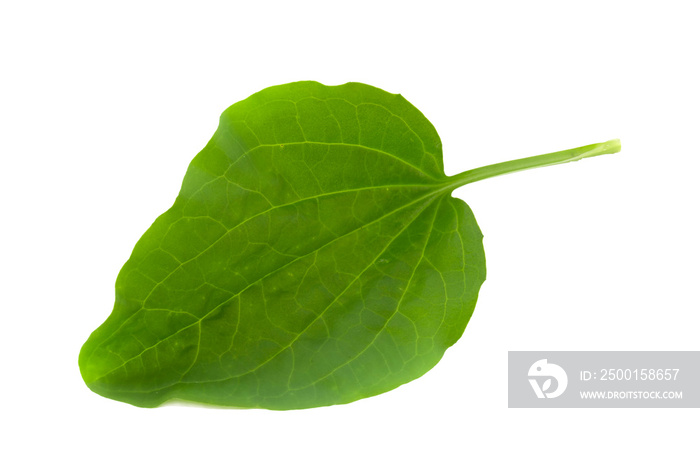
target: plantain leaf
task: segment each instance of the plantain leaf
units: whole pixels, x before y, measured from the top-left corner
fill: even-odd
[[[145,407],[155,407],[172,398],[222,406],[294,409],[345,403],[385,392],[426,373],[461,336],[471,316],[486,272],[482,236],[469,206],[450,195],[455,187],[498,174],[620,150],[617,141],[490,166],[449,177],[444,174],[440,139],[430,122],[402,97],[356,82],[330,88],[315,82],[298,82],[266,89],[225,110],[213,138],[191,163],[176,201],[143,235],[117,277],[115,306],[111,314],[82,347],[78,364],[88,388],[103,396]]]

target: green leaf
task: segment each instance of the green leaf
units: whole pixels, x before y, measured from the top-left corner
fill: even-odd
[[[156,220],[139,241],[117,277],[115,306],[111,314],[82,347],[78,364],[88,388],[103,396],[145,407],[155,407],[172,398],[222,406],[294,409],[345,403],[385,392],[425,374],[461,336],[471,316],[486,271],[482,235],[468,205],[450,196],[453,189],[466,183],[512,171],[563,162],[620,150],[616,141],[485,167],[449,177],[444,174],[440,139],[430,122],[404,98],[358,82],[331,87],[314,82],[298,82],[266,89],[225,110],[213,138],[191,163],[174,205]]]

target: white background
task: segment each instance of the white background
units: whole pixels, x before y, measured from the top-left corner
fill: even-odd
[[[285,2],[58,2],[6,1],[0,5],[0,85],[2,349],[1,384],[3,433],[0,463],[7,464],[375,464],[588,464],[697,464],[698,409],[523,410],[507,409],[507,350],[700,350],[698,207],[700,82],[696,1],[652,1],[318,2]],[[76,359],[83,341],[111,312],[115,276],[141,234],[174,200],[189,161],[208,141],[224,108],[267,86],[308,79],[332,85],[356,80],[402,94],[430,119],[442,137],[447,174],[506,160],[620,138],[622,153],[490,179],[455,191],[472,207],[485,235],[488,275],[477,308],[464,336],[426,376],[388,393],[347,405],[301,411],[225,410],[172,406],[147,411],[90,393],[81,380]]]

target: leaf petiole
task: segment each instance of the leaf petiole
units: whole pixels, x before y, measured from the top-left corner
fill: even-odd
[[[588,145],[577,148],[514,160],[490,165],[466,171],[456,175],[449,177],[449,186],[453,189],[471,183],[485,179],[518,171],[564,163],[576,161],[586,158],[600,155],[618,153],[621,149],[620,139],[615,139],[606,142]]]

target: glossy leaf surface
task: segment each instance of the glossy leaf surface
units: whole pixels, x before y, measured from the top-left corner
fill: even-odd
[[[464,332],[486,274],[481,232],[467,204],[450,196],[454,188],[481,177],[478,170],[449,178],[444,175],[440,139],[430,122],[402,97],[357,82],[331,88],[314,82],[299,82],[266,89],[225,110],[213,138],[191,163],[175,203],[143,235],[117,278],[115,307],[107,320],[93,333],[80,351],[80,369],[88,387],[101,395],[140,406],[154,407],[172,398],[223,406],[292,409],[345,403],[384,392],[423,375]],[[598,145],[577,149],[578,158],[597,155]]]

